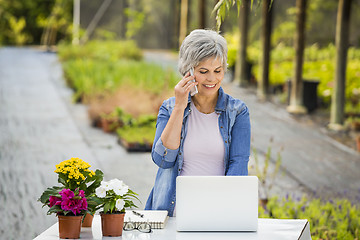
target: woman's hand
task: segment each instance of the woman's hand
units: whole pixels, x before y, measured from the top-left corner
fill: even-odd
[[[175,108],[178,108],[184,110],[186,107],[188,103],[188,96],[190,91],[192,87],[196,86],[199,83],[190,81],[195,79],[195,77],[193,76],[191,76],[189,72],[179,81],[179,82],[175,87]]]

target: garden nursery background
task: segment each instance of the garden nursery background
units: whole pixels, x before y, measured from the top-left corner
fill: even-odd
[[[258,176],[260,181],[259,217],[309,219],[312,239],[359,239],[360,231],[360,106],[360,0],[354,0],[244,0],[240,1],[190,0],[54,0],[0,0],[0,198],[1,206],[0,239],[32,239],[56,222],[56,216],[47,216],[38,199],[47,186],[56,185],[55,165],[72,157],[78,157],[91,164],[93,170],[101,168],[106,179],[120,178],[140,195],[139,207],[143,208],[154,181],[157,168],[149,154],[154,138],[157,113],[163,100],[173,95],[173,88],[181,78],[177,70],[177,54],[179,45],[188,33],[197,28],[218,29],[228,42],[228,71],[223,86],[226,92],[245,101],[250,110],[252,129],[252,145],[249,174]]]

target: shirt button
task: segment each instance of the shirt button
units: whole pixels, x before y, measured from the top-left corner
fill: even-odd
[[[223,128],[223,126],[219,127],[222,128]]]
[[[178,154],[181,155],[181,152]]]
[[[227,141],[224,142],[227,143]]]
[[[174,204],[174,201],[172,201],[171,204]]]

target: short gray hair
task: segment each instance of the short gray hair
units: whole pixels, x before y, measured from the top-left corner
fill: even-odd
[[[178,69],[181,75],[185,75],[191,68],[195,67],[202,61],[208,58],[213,57],[220,58],[225,72],[227,68],[227,44],[225,39],[221,35],[216,32],[212,30],[196,29],[191,32],[184,40],[180,48],[179,56]]]

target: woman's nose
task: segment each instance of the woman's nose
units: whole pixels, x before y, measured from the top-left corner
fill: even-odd
[[[211,82],[216,80],[216,75],[213,73],[212,73],[208,75],[207,80]]]

